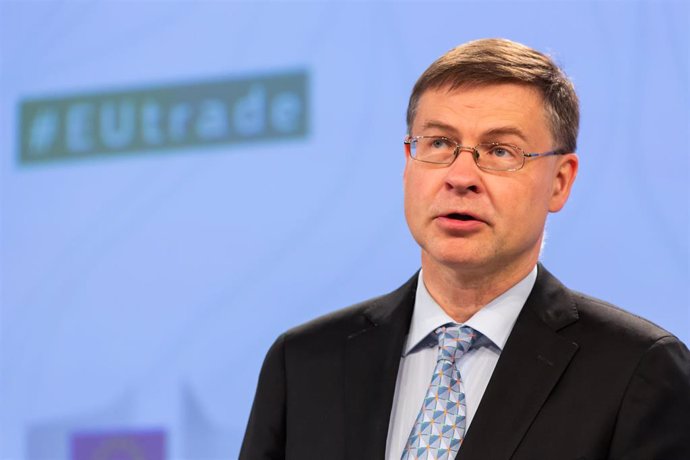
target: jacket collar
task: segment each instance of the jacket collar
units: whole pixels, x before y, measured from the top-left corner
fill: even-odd
[[[536,283],[518,318],[501,355],[458,455],[464,460],[507,459],[512,456],[536,415],[546,400],[578,349],[579,345],[559,335],[558,331],[579,320],[575,301],[569,291],[540,264]]]
[[[411,319],[417,283],[417,273],[411,279],[394,292],[374,300],[363,312],[366,321],[363,327],[348,336],[345,352],[345,402],[346,450],[345,459],[355,459],[384,458],[389,421],[402,349]]]

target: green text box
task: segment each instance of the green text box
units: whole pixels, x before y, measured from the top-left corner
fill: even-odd
[[[173,85],[25,100],[20,103],[20,145],[19,160],[21,164],[147,151],[163,151],[171,149],[305,137],[308,126],[307,74],[303,71]]]

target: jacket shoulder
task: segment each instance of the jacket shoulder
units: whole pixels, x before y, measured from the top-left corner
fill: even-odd
[[[577,291],[570,291],[577,305],[580,321],[595,332],[605,333],[612,341],[623,341],[637,343],[641,346],[648,346],[662,339],[669,338],[677,339],[672,333],[649,320],[611,303]]]
[[[358,333],[364,329],[394,321],[409,321],[413,308],[417,282],[417,273],[405,283],[390,293],[371,298],[350,306],[331,312],[288,330],[283,335],[285,342],[298,341],[329,337],[334,338],[347,338]]]
[[[541,322],[553,330],[558,331],[580,345],[598,343],[602,348],[608,346],[618,349],[643,350],[662,339],[669,338],[677,340],[670,332],[642,317],[604,300],[567,288],[540,264],[537,280],[525,308],[538,317]]]

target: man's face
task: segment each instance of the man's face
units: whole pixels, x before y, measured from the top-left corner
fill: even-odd
[[[547,213],[560,210],[565,203],[577,171],[577,156],[568,155],[529,159],[521,170],[510,172],[494,172],[479,170],[469,152],[463,150],[450,167],[423,163],[407,157],[404,174],[405,214],[411,233],[422,249],[422,264],[426,271],[430,264],[475,273],[501,273],[506,270],[528,270],[537,261]],[[410,135],[445,136],[465,146],[473,147],[480,143],[500,142],[517,145],[527,153],[541,153],[555,149],[540,94],[533,88],[516,84],[495,84],[449,90],[445,88],[427,90],[420,98]]]

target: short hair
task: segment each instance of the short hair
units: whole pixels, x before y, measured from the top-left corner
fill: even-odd
[[[556,144],[555,148],[575,152],[579,127],[579,103],[573,84],[549,56],[522,44],[505,39],[494,38],[470,41],[447,52],[433,63],[417,80],[410,97],[407,112],[408,132],[412,125],[420,98],[426,90],[446,87],[450,90],[467,87],[506,83],[515,83],[527,85],[538,90],[543,98],[545,111],[553,139]]]

